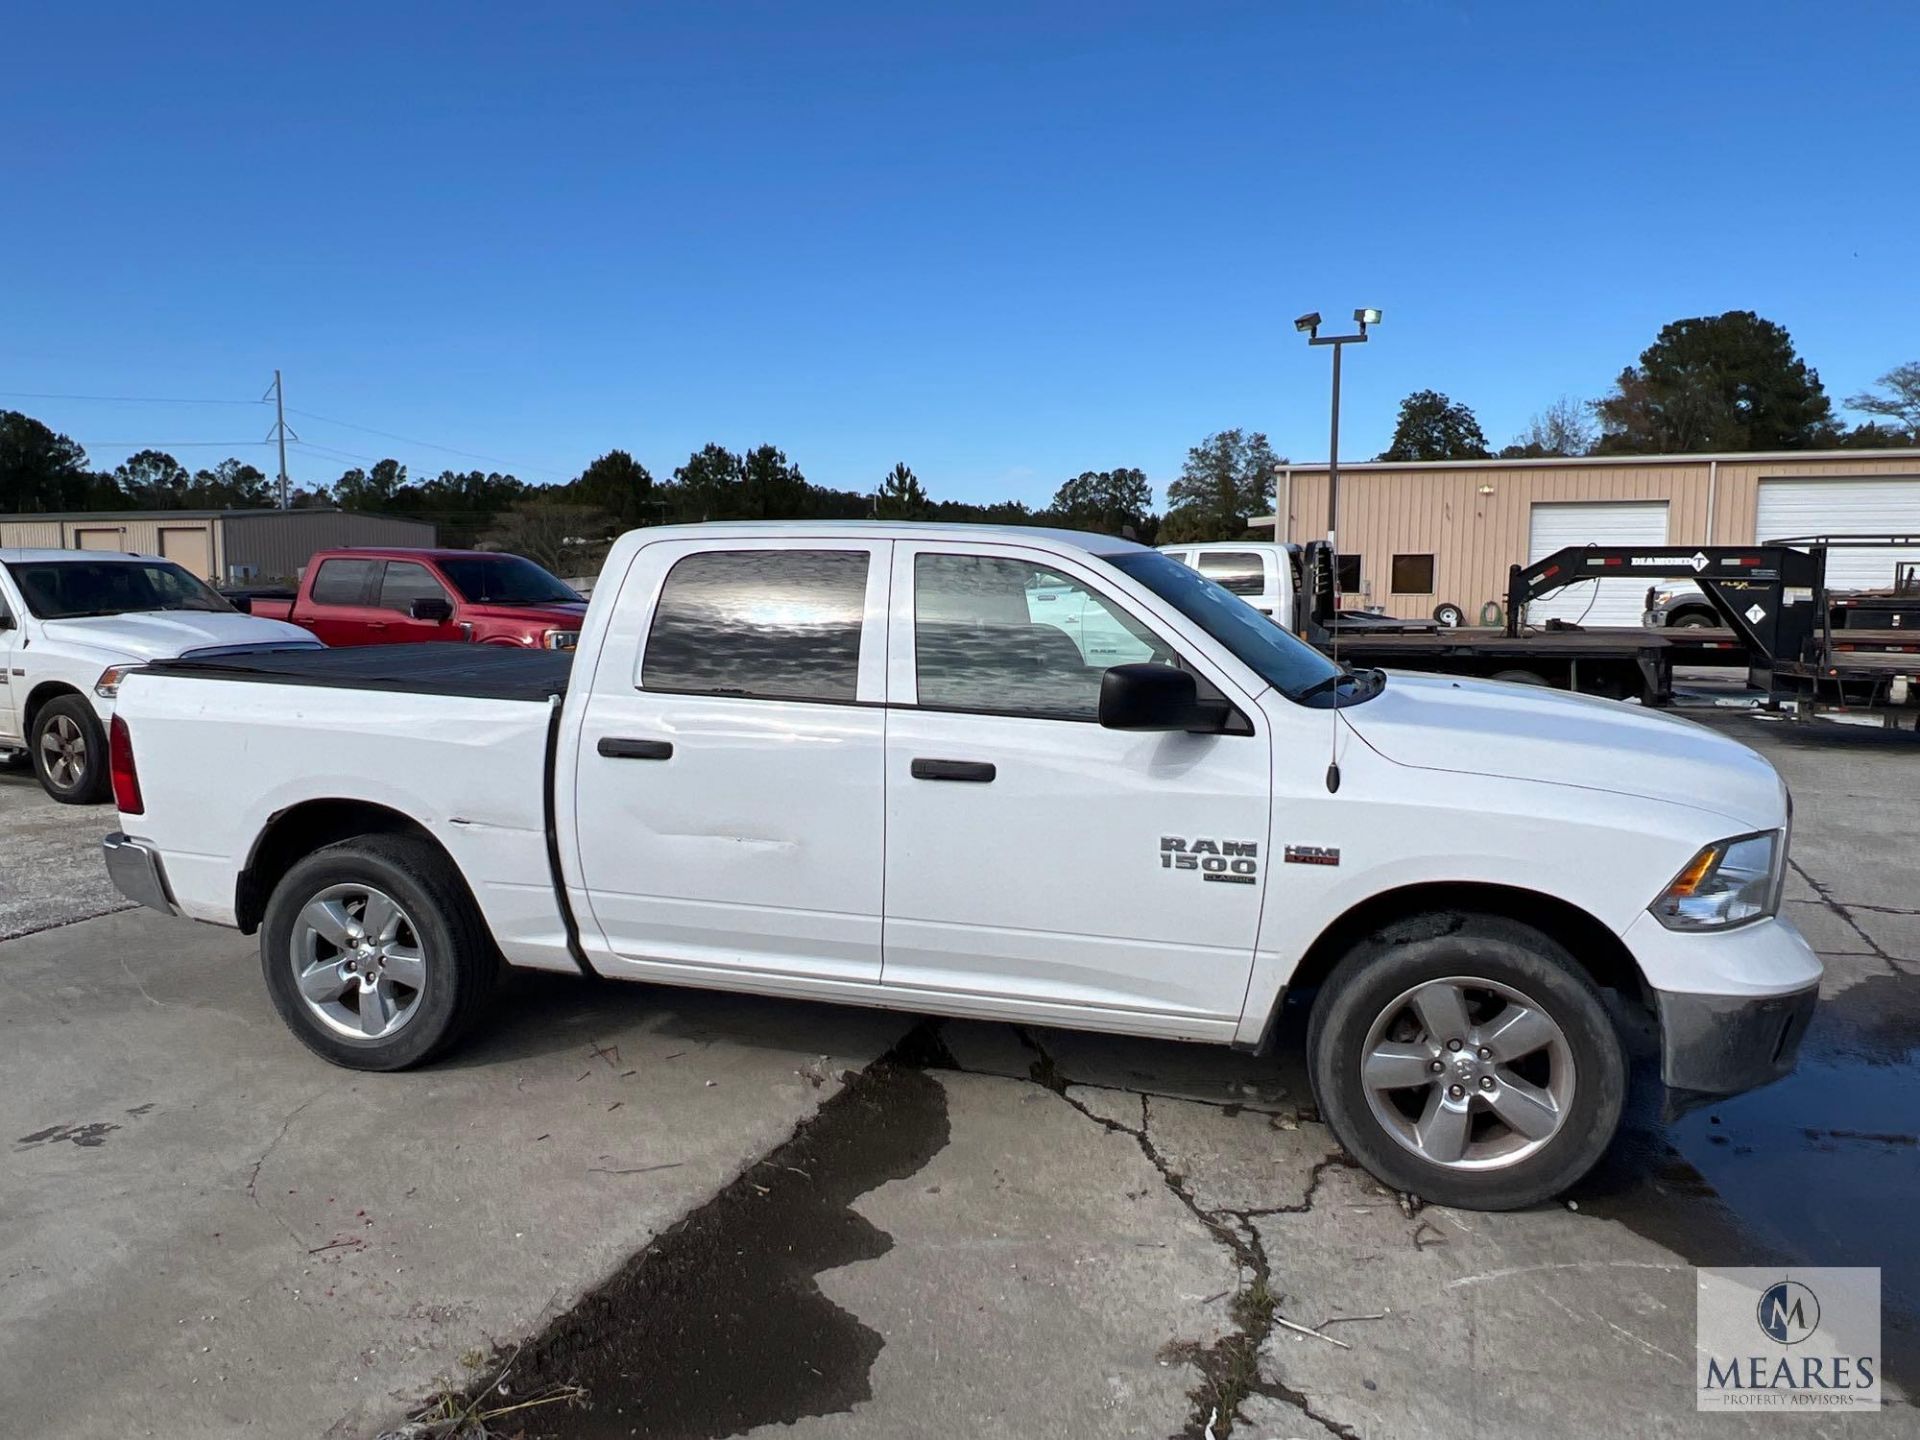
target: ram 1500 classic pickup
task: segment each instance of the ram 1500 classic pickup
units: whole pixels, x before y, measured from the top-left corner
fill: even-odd
[[[334,647],[450,641],[564,650],[573,648],[587,604],[578,593],[529,559],[517,555],[453,550],[355,548],[320,552],[309,561],[297,591],[289,595],[256,592],[236,598],[251,614],[292,622]]]
[[[259,933],[265,985],[295,1036],[334,1064],[389,1071],[440,1055],[480,1015],[500,964],[1259,1048],[1290,989],[1315,994],[1306,1045],[1320,1111],[1353,1155],[1387,1183],[1447,1204],[1509,1208],[1549,1197],[1590,1168],[1617,1128],[1629,1069],[1603,991],[1652,1013],[1669,1086],[1726,1094],[1790,1069],[1816,994],[1820,963],[1778,909],[1790,827],[1786,787],[1761,756],[1711,730],[1630,706],[1496,682],[1343,670],[1171,556],[1090,534],[959,526],[795,523],[642,529],[615,543],[572,656],[451,645],[176,661],[131,676],[113,726],[113,773],[123,830],[104,843],[123,893],[162,910]],[[1072,632],[1104,636],[1094,659]]]

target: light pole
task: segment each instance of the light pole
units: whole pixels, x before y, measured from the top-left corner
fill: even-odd
[[[1333,347],[1330,436],[1329,448],[1327,537],[1329,554],[1328,563],[1334,567],[1334,604],[1338,605],[1338,561],[1337,542],[1339,438],[1342,350],[1348,344],[1368,341],[1368,326],[1380,323],[1383,314],[1378,308],[1360,308],[1352,311],[1359,333],[1349,335],[1321,336],[1318,332],[1323,320],[1317,311],[1298,317],[1295,323],[1297,331],[1307,334],[1310,345]]]

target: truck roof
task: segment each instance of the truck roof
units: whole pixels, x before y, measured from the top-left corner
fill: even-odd
[[[992,524],[892,521],[816,520],[784,520],[776,521],[725,521],[654,527],[627,533],[623,540],[637,533],[647,538],[765,538],[770,536],[893,539],[971,541],[994,540],[1013,542],[1039,540],[1078,548],[1099,555],[1144,551],[1148,547],[1111,535],[1051,527]]]
[[[44,548],[0,548],[0,563],[23,563],[82,560],[92,561],[149,563],[167,558],[162,556],[111,551]]]

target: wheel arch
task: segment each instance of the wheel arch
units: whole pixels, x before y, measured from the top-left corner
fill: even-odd
[[[1461,912],[1498,916],[1530,925],[1560,942],[1600,989],[1617,991],[1634,1005],[1650,1009],[1654,1001],[1651,990],[1627,946],[1611,928],[1585,910],[1561,898],[1521,887],[1477,882],[1431,882],[1400,887],[1371,896],[1350,908],[1321,931],[1287,980],[1268,1023],[1268,1033],[1288,992],[1318,987],[1356,943],[1395,922],[1423,914]]]
[[[438,851],[466,885],[464,873],[445,845],[420,822],[396,809],[366,800],[335,798],[305,800],[273,815],[256,838],[235,883],[235,921],[243,933],[254,934],[263,919],[269,899],[280,880],[296,862],[326,846],[359,836],[402,835],[420,839]]]
[[[23,740],[31,737],[32,727],[40,712],[51,701],[69,696],[77,697],[86,702],[87,698],[80,688],[66,681],[54,680],[44,680],[35,686],[28,694],[23,707],[21,718]],[[90,711],[93,702],[87,701]]]

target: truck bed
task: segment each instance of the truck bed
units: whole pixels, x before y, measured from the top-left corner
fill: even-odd
[[[247,653],[159,661],[147,668],[152,674],[287,685],[523,701],[543,704],[566,693],[572,660],[571,652],[449,642]]]

